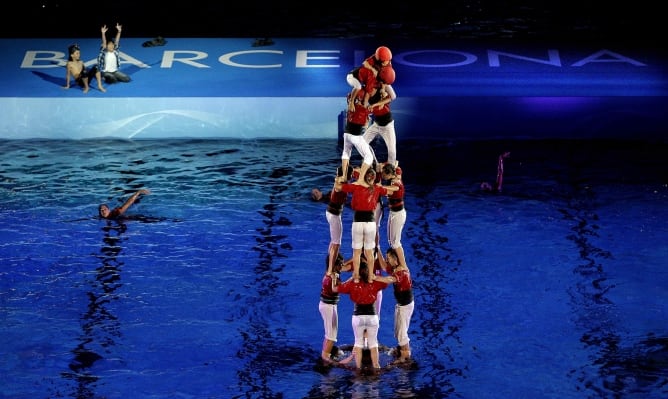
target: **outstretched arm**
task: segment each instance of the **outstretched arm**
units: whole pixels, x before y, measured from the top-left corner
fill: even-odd
[[[380,108],[396,99],[396,93],[392,87],[391,85],[384,85],[385,95],[383,95],[381,100],[375,103],[370,105],[370,110],[373,110],[374,107]]]
[[[351,258],[346,261],[345,260],[341,268],[341,271],[344,272],[352,271],[353,269],[353,258]]]
[[[504,159],[508,158],[510,156],[510,152],[504,152],[499,156],[497,168],[497,172],[496,187],[497,191],[502,191],[503,178],[504,170]]]
[[[122,28],[122,24],[121,26],[118,22],[116,25],[117,34],[115,40],[115,45],[118,49],[119,46],[121,34]]]
[[[141,189],[128,198],[122,206],[118,208],[119,210],[119,214],[121,214],[125,213],[130,206],[138,199],[139,195],[143,194],[146,195],[150,194],[150,191],[146,189]]]
[[[395,191],[399,190],[399,187],[396,185],[383,185],[380,183],[376,183],[377,186],[384,188],[387,192],[389,194],[393,193]]]
[[[373,275],[373,280],[375,281],[379,281],[387,284],[391,284],[396,282],[396,278],[392,276],[383,276]]]
[[[107,42],[106,37],[106,33],[108,29],[106,25],[103,25],[101,28],[101,34],[102,44],[102,48],[106,48]]]

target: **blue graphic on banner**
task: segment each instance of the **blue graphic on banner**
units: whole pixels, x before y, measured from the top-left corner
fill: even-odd
[[[0,131],[3,138],[89,138],[100,137],[139,138],[179,137],[308,138],[336,137],[339,130],[338,116],[345,108],[345,96],[350,89],[344,76],[373,52],[378,43],[364,39],[275,39],[273,45],[256,47],[249,39],[170,38],[164,46],[142,47],[145,39],[125,38],[120,41],[121,70],[131,76],[132,82],[106,85],[106,93],[99,92],[95,81],[86,95],[77,86],[64,90],[67,47],[76,41],[87,66],[95,66],[100,40],[89,39],[0,39],[4,62],[0,67],[0,101],[2,108]],[[668,87],[665,56],[660,51],[609,46],[462,42],[409,42],[381,43],[391,47],[397,79],[393,85],[398,97],[391,105],[399,138],[462,137],[544,137],[617,136],[626,134],[660,136],[666,123]]]

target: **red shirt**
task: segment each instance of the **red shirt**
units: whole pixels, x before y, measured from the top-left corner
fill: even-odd
[[[360,67],[358,74],[358,79],[362,85],[362,89],[361,92],[373,93],[378,85],[376,77],[370,69],[365,67]]]
[[[412,287],[412,282],[409,270],[405,269],[398,271],[392,274],[397,280],[394,284],[396,290],[401,291],[409,291]]]
[[[361,103],[355,102],[355,111],[347,111],[347,121],[359,125],[367,126],[369,114],[370,113],[368,109]]]
[[[398,211],[403,209],[404,202],[403,202],[405,190],[404,186],[401,180],[397,179],[397,181],[393,181],[392,185],[400,188],[393,192],[388,194],[389,204],[390,210],[394,211]]]
[[[391,112],[390,107],[390,102],[379,107],[373,107],[372,111],[374,116],[380,116],[385,115]],[[384,99],[382,96],[380,88],[376,93],[372,94],[372,95],[369,99],[369,103],[372,104],[378,103]]]
[[[378,292],[387,287],[389,284],[379,281],[374,281],[371,283],[365,282],[361,280],[356,283],[351,279],[338,286],[338,292],[340,293],[349,294],[351,299],[355,304],[362,305],[371,305],[376,301]]]
[[[379,198],[388,194],[388,191],[383,187],[374,184],[371,188],[350,183],[343,183],[341,189],[342,192],[352,193],[351,207],[355,211],[374,211]]]
[[[322,286],[320,296],[321,301],[325,303],[334,305],[339,302],[339,293],[332,291],[332,280],[333,276],[329,276],[325,275],[322,281]]]
[[[330,193],[330,198],[329,198],[327,211],[334,215],[341,215],[343,210],[344,205],[347,199],[348,193],[341,191],[332,190]]]

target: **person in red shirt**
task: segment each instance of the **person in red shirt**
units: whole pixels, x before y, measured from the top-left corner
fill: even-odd
[[[390,107],[390,103],[395,100],[397,96],[392,84],[395,80],[395,73],[391,66],[381,68],[378,79],[377,88],[373,93],[369,99],[369,108],[373,116],[373,122],[365,131],[363,136],[366,143],[371,143],[379,134],[385,143],[387,150],[387,163],[394,165],[397,159],[396,138],[395,126],[393,117]]]
[[[352,325],[355,338],[354,349],[354,355],[357,369],[362,370],[363,347],[365,347],[364,339],[366,332],[367,346],[370,351],[372,366],[376,370],[380,369],[378,345],[378,336],[379,320],[375,310],[374,302],[376,301],[378,292],[385,288],[396,280],[390,276],[386,277],[376,276],[369,272],[366,262],[362,262],[359,269],[361,280],[357,282],[352,278],[341,284],[336,284],[334,279],[332,285],[332,291],[342,294],[348,294],[351,300],[354,304],[354,308],[352,318]]]
[[[376,246],[376,226],[374,212],[380,196],[385,196],[389,193],[394,191],[398,188],[394,186],[384,186],[375,184],[376,174],[374,168],[369,168],[360,178],[362,184],[352,183],[342,183],[338,179],[335,187],[341,191],[352,194],[351,203],[351,207],[354,212],[352,227],[353,271],[353,279],[358,282],[359,276],[359,270],[362,252],[364,251],[366,259],[374,259],[373,251]]]
[[[401,241],[402,233],[407,217],[404,201],[405,189],[404,185],[399,173],[400,168],[388,163],[382,166],[381,171],[381,176],[384,181],[390,181],[392,185],[398,189],[388,195],[388,200],[389,214],[387,220],[387,225],[386,234],[389,246],[395,250],[399,258],[401,264],[406,264],[403,247]]]
[[[349,271],[351,268],[351,262],[345,262],[341,254],[337,254],[336,259],[330,263],[329,254],[326,258],[326,272],[322,280],[319,307],[319,311],[323,320],[324,330],[324,337],[321,354],[321,358],[326,365],[332,363],[332,352],[338,336],[338,308],[339,296],[338,292],[333,291],[332,287],[339,284],[339,274],[343,271]]]
[[[338,258],[342,237],[343,225],[342,218],[342,214],[348,195],[349,194],[336,189],[336,178],[341,176],[340,169],[337,169],[337,174],[334,180],[333,186],[331,191],[325,194],[317,188],[312,189],[311,198],[315,201],[327,203],[327,208],[325,214],[329,226],[330,236],[330,241],[328,249],[331,270],[334,260]],[[345,178],[349,181],[352,177],[352,168],[350,168]]]
[[[394,335],[397,340],[399,348],[399,355],[397,361],[402,362],[409,360],[411,356],[410,341],[408,334],[410,323],[414,309],[414,299],[411,276],[408,266],[401,263],[397,252],[394,248],[389,248],[386,253],[386,260],[383,262],[386,272],[395,279],[394,285],[394,295],[396,302],[394,317]]]
[[[373,54],[364,60],[362,66],[357,67],[347,74],[346,79],[349,85],[353,88],[350,93],[348,104],[348,110],[354,111],[354,104],[349,100],[356,98],[360,91],[364,90],[364,99],[363,104],[367,107],[370,94],[375,86],[375,79],[378,75],[382,67],[391,65],[392,54],[390,49],[385,46],[379,46]]]
[[[353,147],[355,147],[360,155],[363,159],[359,176],[356,183],[361,183],[364,177],[365,171],[370,168],[374,160],[374,154],[369,144],[364,139],[363,135],[369,122],[369,111],[367,107],[362,104],[359,94],[358,98],[354,99],[354,111],[347,111],[347,118],[344,130],[343,139],[344,139],[341,157],[341,170],[348,170]]]
[[[355,104],[354,100],[358,98],[360,99],[360,103],[367,107],[368,107],[369,100],[377,86],[377,71],[370,68],[358,67],[348,74],[348,81],[353,88],[347,97],[348,111],[355,112]]]
[[[379,46],[375,51],[373,55],[368,57],[363,63],[363,66],[370,69],[375,70],[377,76],[377,71],[379,71],[382,67],[386,66],[391,65],[392,56],[392,52],[388,47],[384,46]]]

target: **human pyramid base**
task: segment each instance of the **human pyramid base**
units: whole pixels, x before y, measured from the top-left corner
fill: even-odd
[[[369,370],[376,371],[381,369],[378,338],[379,320],[383,290],[392,284],[396,305],[394,316],[394,334],[398,346],[390,351],[397,359],[390,364],[410,364],[411,356],[408,333],[414,306],[412,281],[400,239],[406,219],[402,171],[397,162],[396,137],[390,103],[397,98],[393,86],[396,76],[391,63],[392,53],[388,47],[380,46],[363,63],[347,74],[346,79],[352,89],[347,96],[347,114],[341,158],[341,165],[337,170],[331,191],[326,195],[315,188],[312,192],[313,199],[327,203],[326,217],[330,228],[330,242],[326,259],[326,271],[322,281],[319,307],[325,330],[321,359],[324,364],[345,367],[354,360],[355,370]],[[341,294],[348,294],[353,305],[352,326],[355,339],[350,356],[341,357],[341,347],[335,346],[338,338],[338,305]],[[353,220],[351,228],[352,258],[345,262],[340,250],[343,233],[342,213],[348,203],[353,212]],[[387,147],[387,161],[380,163],[376,158],[370,144],[380,135]],[[388,248],[384,255],[381,249],[381,225],[386,205],[389,210],[385,229]],[[349,165],[354,147],[362,158],[361,166]],[[341,272],[351,272],[350,278],[343,282],[340,277]]]

